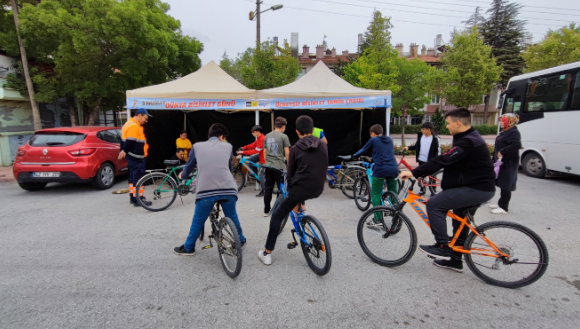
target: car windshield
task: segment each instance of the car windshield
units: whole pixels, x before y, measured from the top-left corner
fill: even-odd
[[[45,146],[67,146],[75,144],[83,140],[87,135],[78,133],[71,132],[38,132],[30,139],[29,144],[31,146],[36,146],[40,147]]]

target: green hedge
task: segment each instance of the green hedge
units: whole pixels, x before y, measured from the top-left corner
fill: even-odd
[[[472,127],[482,135],[496,135],[498,129],[497,125],[492,126],[486,125],[478,125]],[[417,134],[421,132],[421,125],[406,125],[405,130],[405,134]],[[390,125],[390,134],[402,134],[402,125]],[[444,127],[439,133],[439,135],[449,135],[449,131]]]

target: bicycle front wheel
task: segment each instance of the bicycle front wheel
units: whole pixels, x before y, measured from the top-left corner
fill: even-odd
[[[529,285],[540,279],[547,269],[549,259],[547,247],[539,236],[527,227],[515,223],[499,221],[485,223],[477,228],[478,232],[489,240],[503,253],[509,255],[509,260],[503,260],[499,258],[473,254],[476,251],[497,254],[490,246],[477,235],[471,232],[464,245],[464,249],[473,251],[465,256],[466,264],[477,277],[490,284],[507,288],[517,288]]]
[[[371,203],[371,189],[369,181],[366,177],[360,177],[355,180],[353,187],[353,192],[355,203],[358,209],[362,211],[366,211],[370,207]]]
[[[353,188],[355,180],[363,175],[364,171],[355,167],[354,169],[348,169],[343,172],[340,182],[341,189],[343,194],[349,198],[354,199]]]
[[[300,238],[300,242],[303,253],[309,266],[316,274],[321,276],[327,274],[331,267],[331,249],[328,237],[321,223],[315,218],[313,216],[307,215],[301,221],[303,232],[308,244],[304,243]]]
[[[431,196],[433,196],[439,192],[442,191],[441,187],[441,183],[443,176],[443,170],[439,170],[439,171],[428,177],[428,183],[427,183],[430,193],[431,191]]]
[[[359,243],[364,253],[374,262],[380,265],[388,267],[394,267],[402,265],[409,261],[416,251],[417,243],[417,237],[415,229],[408,217],[401,212],[397,212],[393,208],[385,206],[378,206],[371,209],[364,213],[359,221],[357,229],[357,235]]]
[[[224,217],[220,219],[218,226],[219,226],[217,241],[218,249],[220,260],[227,275],[233,278],[237,277],[240,274],[242,266],[242,254],[240,237],[233,221],[229,217]]]
[[[137,198],[137,202],[144,208],[153,212],[165,210],[167,208],[175,201],[177,194],[177,184],[171,176],[160,172],[152,172],[142,177],[136,184],[135,188],[138,193],[142,190],[144,199],[140,198]]]
[[[245,185],[245,180],[246,180],[245,176],[241,170],[237,168],[235,168],[232,170],[232,174],[236,182],[238,189],[238,193]]]

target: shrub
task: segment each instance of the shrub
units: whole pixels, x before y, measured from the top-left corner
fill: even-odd
[[[498,126],[496,125],[492,126],[486,125],[478,125],[472,127],[482,135],[496,135]],[[405,130],[405,134],[416,134],[421,133],[421,125],[406,125]],[[402,125],[390,125],[390,134],[401,134],[402,130]],[[437,132],[438,135],[450,135],[450,134],[446,127],[442,127],[440,131]]]
[[[491,126],[489,125],[476,125],[478,126],[473,126],[474,129],[478,131],[481,135],[496,135],[498,131],[498,126],[496,125]]]

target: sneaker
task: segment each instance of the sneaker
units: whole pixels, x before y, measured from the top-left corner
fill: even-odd
[[[245,248],[247,240],[242,242],[241,243],[241,249],[243,250]]]
[[[255,196],[257,197],[263,197],[264,196],[264,192],[262,191]]]
[[[432,245],[420,245],[419,248],[422,252],[426,253],[429,256],[438,259],[444,259],[449,260],[453,253],[452,249],[447,246],[449,245],[445,245],[436,243]]]
[[[195,249],[191,250],[192,251],[187,251],[184,246],[183,244],[182,246],[181,246],[174,248],[174,253],[178,255],[185,256],[193,256],[195,253]]]
[[[365,196],[361,196],[360,199],[362,202],[368,202],[368,198]]]
[[[499,208],[491,210],[491,213],[494,214],[507,214],[508,212],[503,209],[498,207]]]
[[[491,209],[496,209],[500,207],[496,204],[490,204],[489,207]]]
[[[449,259],[451,260],[435,259],[432,264],[438,267],[452,270],[461,273],[463,272],[463,263],[461,260],[457,260],[453,258]]]
[[[369,228],[380,229],[384,228],[383,224],[381,220],[374,219],[371,221],[367,222],[367,227]]]
[[[268,213],[264,213],[264,217],[269,217],[271,215],[270,212],[266,212]]]
[[[147,201],[145,197],[141,197],[141,201],[143,205],[147,206],[151,206],[152,204],[152,202],[151,201]],[[133,203],[134,207],[140,207],[141,205],[137,202]]]
[[[272,261],[271,256],[271,254],[267,253],[266,254],[264,250],[260,250],[258,253],[258,258],[262,261],[264,265],[271,265]]]

